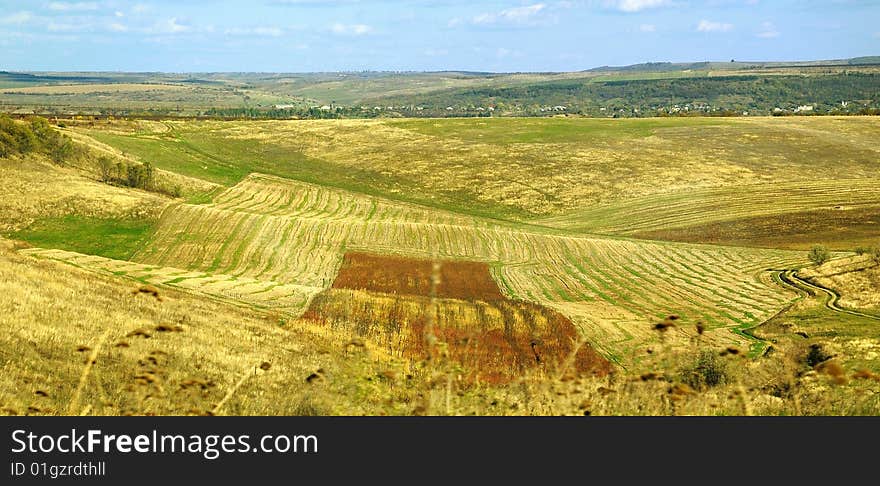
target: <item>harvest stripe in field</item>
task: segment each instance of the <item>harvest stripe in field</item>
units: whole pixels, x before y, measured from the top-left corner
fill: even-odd
[[[125,274],[140,279],[300,315],[314,294],[331,286],[346,251],[354,250],[429,258],[465,259],[488,263],[499,286],[508,297],[530,301],[556,309],[571,319],[596,346],[612,358],[652,340],[650,323],[671,314],[679,315],[683,324],[702,322],[710,329],[706,338],[722,344],[745,344],[746,338],[727,329],[753,326],[771,316],[796,297],[792,291],[760,276],[766,269],[801,266],[803,257],[796,252],[644,241],[570,234],[524,224],[505,223],[254,173],[216,197],[211,205],[179,204],[166,210],[149,245],[134,256],[135,264],[48,250],[29,250],[32,255],[58,259],[84,267]]]
[[[701,321],[711,329],[751,326],[772,315],[794,297],[791,292],[758,277],[765,268],[800,265],[802,256],[794,252],[653,242],[565,234],[524,225],[507,224],[254,173],[218,196],[212,205],[179,205],[166,212],[150,245],[134,257],[142,264],[191,269],[233,277],[314,288],[330,287],[346,250],[356,249],[381,253],[476,260],[490,263],[501,288],[507,295],[554,307],[573,319],[590,338],[611,335],[622,341],[649,339],[637,328],[671,313],[680,314],[683,323]],[[725,331],[723,342],[742,340],[740,336]]]

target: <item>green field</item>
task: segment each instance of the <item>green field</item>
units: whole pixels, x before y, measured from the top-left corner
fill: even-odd
[[[60,249],[121,260],[128,260],[141,248],[145,245],[154,231],[155,221],[146,220],[102,219],[70,215],[61,217],[42,219],[21,231],[10,233],[9,237],[26,241],[35,246]]]

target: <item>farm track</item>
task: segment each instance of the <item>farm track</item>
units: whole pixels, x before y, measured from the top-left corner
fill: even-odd
[[[299,315],[315,293],[331,286],[346,252],[354,250],[422,258],[464,259],[486,263],[506,297],[542,304],[565,315],[612,360],[625,362],[624,356],[655,339],[650,324],[671,314],[681,315],[681,326],[673,338],[687,343],[689,326],[701,321],[708,329],[706,340],[722,345],[752,345],[754,340],[742,332],[775,314],[795,297],[788,289],[755,278],[768,267],[787,268],[802,264],[802,255],[794,252],[645,241],[550,232],[343,191],[261,174],[253,174],[218,195],[210,205],[179,204],[166,209],[149,244],[133,257],[134,263],[104,261],[96,257],[55,253],[46,256],[101,270],[128,272],[135,278],[166,285],[173,285]]]
[[[811,282],[798,276],[795,270],[779,271],[779,277],[784,283],[805,293],[811,296],[816,296],[821,293],[827,297],[824,302],[825,307],[833,311],[876,320],[880,321],[880,317],[840,307],[838,303],[841,297],[839,293],[829,288]]]

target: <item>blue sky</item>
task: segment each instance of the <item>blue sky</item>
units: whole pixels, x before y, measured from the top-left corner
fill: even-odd
[[[0,0],[0,70],[225,71],[261,71],[288,72],[362,70],[574,71],[604,65],[622,65],[652,61],[753,60],[801,60],[880,55],[880,0],[449,0],[254,0],[250,1],[166,0],[106,0],[80,1]]]

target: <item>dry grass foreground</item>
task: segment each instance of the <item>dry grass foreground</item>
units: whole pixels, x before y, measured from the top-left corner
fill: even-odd
[[[0,241],[0,309],[4,318],[0,322],[0,414],[58,415],[185,414],[295,415],[300,414],[606,415],[879,414],[880,377],[868,371],[847,369],[827,358],[812,368],[805,363],[805,345],[782,345],[768,357],[748,361],[739,350],[707,347],[695,337],[689,349],[676,353],[661,343],[640,367],[600,378],[533,370],[507,386],[471,386],[458,379],[458,366],[443,355],[413,364],[396,360],[370,341],[294,320],[283,324],[254,311],[164,289],[149,288],[118,277],[98,275],[55,262],[19,255],[7,239]]]
[[[345,341],[328,331],[316,328],[312,331],[280,326],[276,316],[170,290],[144,287],[132,281],[88,272],[63,264],[19,255],[10,240],[0,240],[0,326],[0,414],[96,415],[136,414],[141,415],[218,414],[266,415],[308,413],[360,414],[377,412],[369,392],[358,393],[358,380],[353,378],[344,390],[313,384],[305,379],[318,371],[329,378],[337,373],[347,376],[373,375],[370,366],[382,359],[361,349],[356,356],[339,351]]]

